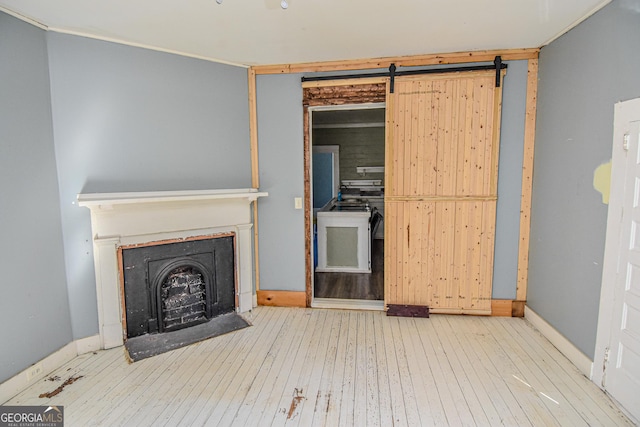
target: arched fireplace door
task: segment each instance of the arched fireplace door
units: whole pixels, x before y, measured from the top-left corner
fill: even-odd
[[[189,257],[181,257],[170,261],[153,279],[151,289],[151,294],[156,300],[154,304],[155,312],[151,316],[157,319],[158,332],[162,332],[180,329],[205,322],[213,316],[212,307],[214,303],[214,279],[209,269],[203,264]]]

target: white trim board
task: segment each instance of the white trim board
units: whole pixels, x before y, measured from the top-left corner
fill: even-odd
[[[81,193],[77,195],[78,205],[91,208],[95,207],[111,209],[113,205],[149,203],[160,203],[183,202],[236,199],[245,199],[251,202],[255,201],[259,197],[264,197],[269,194],[266,192],[259,192],[254,188],[245,188],[241,189],[194,190],[180,191],[163,191],[141,192],[109,193]]]
[[[17,374],[11,378],[0,384],[0,406],[30,386],[35,382],[40,380],[72,360],[79,355],[99,350],[100,348],[100,339],[99,335],[95,335],[89,337],[73,341],[46,357]],[[39,373],[31,377],[30,373],[34,367],[39,366]]]
[[[566,357],[588,378],[591,379],[592,375],[593,363],[591,359],[583,353],[572,343],[545,320],[528,306],[525,306],[525,318]]]
[[[0,11],[12,16],[15,18],[32,25],[36,27],[44,30],[48,30],[48,27],[44,24],[34,19],[28,17],[17,12],[11,10],[4,6],[0,6]]]

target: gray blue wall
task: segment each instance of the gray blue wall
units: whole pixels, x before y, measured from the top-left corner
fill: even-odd
[[[260,189],[269,192],[269,196],[258,201],[259,246],[260,288],[267,290],[305,291],[305,282],[304,209],[294,210],[294,197],[304,197],[303,117],[302,102],[301,74],[290,74],[288,75],[261,75],[257,77],[257,102],[258,124]]]
[[[524,128],[526,104],[526,93],[528,61],[509,61],[508,72],[504,79],[500,142],[498,185],[498,197],[496,217],[495,256],[494,262],[493,299],[516,299],[516,292],[520,212],[522,177],[522,168],[524,144]]]
[[[89,210],[75,205],[76,195],[81,192],[113,192],[132,191],[246,188],[251,186],[250,149],[248,123],[248,90],[246,69],[85,38],[54,33],[48,33],[55,146],[57,161],[69,297],[74,339],[97,334],[97,310]]]
[[[611,4],[542,50],[540,56],[539,83],[531,226],[528,305],[592,359],[594,355],[607,215],[607,207],[592,186],[594,170],[611,158],[614,104],[619,101],[640,97],[640,54],[640,0],[614,0]]]
[[[76,195],[81,192],[107,192],[231,188],[246,188],[251,186],[247,73],[246,69],[78,37],[46,32],[0,12],[0,228],[3,238],[0,244],[0,264],[5,275],[1,288],[4,296],[0,301],[0,343],[0,381],[3,381],[72,341],[98,333],[96,298],[89,210],[75,205]]]
[[[301,74],[289,75],[258,75],[257,87],[260,182],[261,190],[269,192],[269,197],[259,201],[260,289],[300,291],[305,291],[304,237],[304,210],[294,210],[294,197],[304,197],[303,136],[303,120]],[[527,72],[527,61],[510,61],[504,85],[502,122],[500,150],[499,196],[497,220],[493,298],[514,300],[516,292],[517,264],[521,183]]]
[[[0,383],[71,342],[72,333],[66,284],[58,185],[53,140],[46,35],[44,31],[0,12],[0,237],[0,269],[2,273],[0,307]]]

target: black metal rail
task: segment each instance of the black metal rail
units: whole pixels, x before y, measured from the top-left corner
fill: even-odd
[[[337,80],[360,78],[383,77],[390,77],[390,92],[394,94],[394,89],[395,77],[402,76],[445,73],[473,71],[496,70],[496,87],[500,87],[501,81],[500,75],[502,69],[506,69],[508,65],[502,62],[501,56],[496,56],[493,65],[485,65],[458,67],[434,68],[414,70],[398,71],[396,66],[393,62],[389,68],[388,72],[365,73],[328,76],[306,77],[302,77],[302,82],[318,81]]]

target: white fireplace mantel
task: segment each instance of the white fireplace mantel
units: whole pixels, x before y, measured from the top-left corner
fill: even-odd
[[[203,236],[211,236],[231,232],[235,233],[238,307],[236,311],[243,312],[253,309],[253,264],[251,203],[269,194],[255,189],[226,189],[221,190],[171,191],[115,193],[85,193],[77,195],[78,205],[91,209],[91,217],[99,322],[99,331],[102,348],[111,348],[124,344],[123,313],[123,301],[120,287],[118,249],[124,246]]]
[[[269,194],[265,192],[260,192],[256,189],[224,189],[220,190],[207,190],[173,191],[137,192],[113,193],[84,193],[78,194],[78,201],[80,206],[92,207],[106,207],[115,205],[126,204],[151,203],[157,202],[162,203],[204,200],[246,199],[250,202],[254,201],[259,197],[263,197]]]

